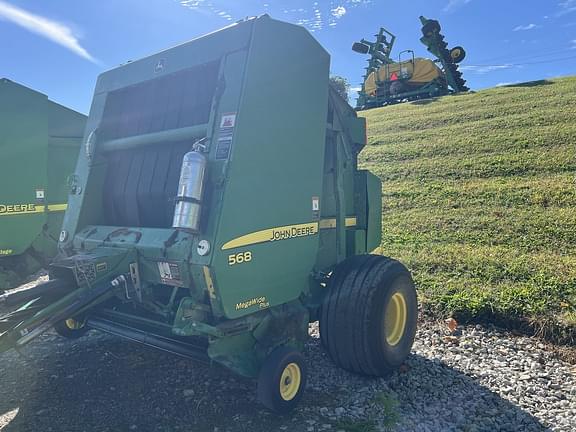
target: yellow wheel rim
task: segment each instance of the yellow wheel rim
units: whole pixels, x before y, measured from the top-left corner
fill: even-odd
[[[78,330],[84,327],[84,323],[76,320],[74,319],[67,319],[65,322],[67,328],[71,330]]]
[[[454,59],[458,58],[461,54],[461,50],[460,49],[456,49],[452,51],[451,56]]]
[[[285,368],[282,374],[280,381],[280,394],[283,400],[288,401],[292,400],[297,394],[299,390],[301,383],[301,371],[299,366],[295,363],[289,363]]]
[[[407,320],[407,310],[406,301],[403,295],[399,291],[390,297],[390,300],[386,306],[384,320],[384,332],[387,343],[392,346],[398,345],[404,333]]]

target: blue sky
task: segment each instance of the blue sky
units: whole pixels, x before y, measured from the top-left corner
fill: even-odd
[[[419,14],[441,21],[449,46],[463,45],[469,54],[462,64],[465,78],[471,88],[478,89],[508,83],[576,74],[576,0],[393,0],[92,0],[0,0],[0,38],[3,42],[0,63],[0,75],[48,94],[54,100],[84,113],[88,112],[97,75],[128,60],[136,59],[225,26],[247,16],[269,13],[272,17],[306,26],[332,55],[332,73],[346,77],[355,88],[360,84],[366,58],[353,52],[349,49],[354,41],[363,37],[371,38],[382,25],[397,35],[396,53],[404,49],[414,49],[418,55],[427,55],[419,40],[420,32]]]

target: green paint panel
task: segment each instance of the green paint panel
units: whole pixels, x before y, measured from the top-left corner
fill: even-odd
[[[46,96],[2,78],[0,82],[0,155],[0,185],[0,250],[11,250],[13,255],[18,255],[24,252],[40,233],[47,216],[43,213],[34,213],[35,205],[42,202],[36,201],[36,189],[45,189],[47,185],[48,129],[48,101]]]
[[[254,22],[253,35],[246,66],[243,96],[239,106],[233,149],[225,187],[223,204],[215,243],[216,251],[212,261],[226,316],[235,317],[257,309],[262,302],[274,306],[297,298],[308,285],[310,275],[314,267],[319,236],[315,234],[224,250],[221,246],[235,238],[264,229],[317,222],[320,215],[313,212],[312,198],[321,196],[322,186],[324,147],[328,100],[329,54],[302,28],[268,19],[259,19]],[[253,259],[248,263],[229,265],[229,255],[250,251]],[[236,308],[237,304],[263,297],[267,299],[248,309]],[[293,236],[293,228],[288,228],[289,236]],[[278,103],[271,103],[271,95]]]
[[[0,174],[0,261],[0,281],[0,289],[9,287],[19,280],[13,276],[4,279],[1,274],[18,270],[19,278],[37,270],[41,264],[37,259],[32,260],[23,256],[32,246],[35,257],[47,261],[56,254],[56,242],[61,226],[67,199],[67,178],[74,170],[86,117],[51,101],[45,95],[5,79],[0,79]]]
[[[380,178],[368,171],[362,171],[366,174],[367,194],[367,212],[368,216],[367,220],[366,249],[367,252],[372,252],[381,245],[382,219],[382,186]]]

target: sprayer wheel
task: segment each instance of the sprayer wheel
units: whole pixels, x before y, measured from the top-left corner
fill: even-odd
[[[441,27],[438,21],[434,20],[430,20],[426,22],[426,23],[422,28],[422,32],[424,36],[428,36],[434,33],[438,33],[441,31]]]
[[[459,46],[455,46],[457,47],[452,48],[449,52],[451,58],[454,63],[459,63],[464,60],[465,56],[466,58],[466,53],[463,47]]]
[[[407,87],[406,86],[402,81],[396,80],[391,83],[389,87],[389,91],[391,96],[393,97],[397,97],[401,94],[407,91]]]
[[[85,324],[85,322],[74,319],[68,319],[60,322],[54,325],[54,328],[57,334],[65,338],[70,339],[76,339],[82,337],[88,330]]]
[[[306,366],[304,358],[300,352],[285,346],[278,348],[271,353],[265,361],[259,374],[257,392],[259,401],[268,409],[278,414],[285,414],[293,410],[297,405],[303,394],[306,383]]]
[[[328,291],[322,305],[320,320],[320,334],[322,342],[334,362],[344,369],[361,374],[375,376],[385,376],[401,365],[406,359],[412,347],[417,327],[417,300],[416,291],[409,271],[398,261],[381,256],[371,255],[363,255],[350,258],[336,267],[328,282]]]

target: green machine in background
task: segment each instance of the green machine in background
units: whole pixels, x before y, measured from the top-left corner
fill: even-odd
[[[58,238],[68,197],[67,178],[74,170],[87,117],[49,100],[47,96],[6,79],[0,79],[0,292],[18,286],[25,278],[41,269],[56,255]]]
[[[396,38],[393,34],[382,27],[373,42],[363,39],[359,42],[354,43],[352,49],[356,52],[370,55],[364,78],[357,102],[357,109],[362,110],[414,100],[468,91],[469,89],[458,68],[458,63],[464,60],[466,54],[463,48],[458,46],[448,50],[438,21],[427,19],[421,15],[422,30],[423,36],[420,40],[437,59],[415,58],[413,50],[406,50],[399,53],[397,61],[393,59],[391,55]]]
[[[218,363],[243,376],[257,378],[259,401],[275,412],[287,412],[296,406],[306,384],[306,363],[301,353],[310,322],[319,320],[322,341],[333,360],[343,368],[368,375],[383,376],[401,364],[410,352],[416,329],[417,307],[415,289],[409,272],[398,261],[368,253],[381,246],[381,184],[378,178],[357,166],[357,156],[366,143],[366,124],[329,84],[330,56],[304,28],[264,16],[243,21],[214,33],[104,73],[99,77],[87,126],[84,151],[80,152],[59,244],[60,253],[50,267],[50,281],[28,291],[0,298],[11,311],[0,318],[0,351],[22,346],[52,326],[64,337],[76,338],[93,328],[183,356]]]

